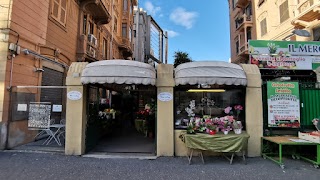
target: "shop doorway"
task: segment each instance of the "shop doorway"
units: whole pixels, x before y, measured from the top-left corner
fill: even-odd
[[[152,86],[138,85],[129,85],[105,84],[103,85],[88,85],[87,88],[88,93],[87,102],[87,118],[86,137],[85,141],[86,145],[85,149],[86,153],[121,154],[144,154],[153,155],[155,154],[156,124],[156,106],[155,101],[156,91],[156,87]]]

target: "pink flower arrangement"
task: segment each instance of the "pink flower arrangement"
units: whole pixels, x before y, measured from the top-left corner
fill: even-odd
[[[231,131],[233,129],[229,126],[224,127],[222,130],[225,131]]]
[[[227,115],[228,114],[231,112],[232,108],[232,107],[229,106],[225,108],[224,111]]]
[[[234,108],[237,114],[237,119],[240,113],[243,109],[244,108],[240,105],[235,105]]]

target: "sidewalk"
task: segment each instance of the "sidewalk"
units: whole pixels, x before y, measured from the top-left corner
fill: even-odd
[[[0,179],[9,180],[21,179],[25,180],[32,179],[86,179],[84,180],[97,179],[109,180],[118,179],[141,179],[145,180],[152,179],[163,179],[167,180],[172,179],[178,179],[191,180],[202,179],[206,180],[217,179],[228,180],[226,179],[246,180],[250,179],[257,180],[269,180],[280,179],[301,180],[305,179],[312,180],[320,180],[320,169],[316,169],[309,163],[299,160],[285,159],[286,165],[286,169],[282,170],[279,166],[272,162],[261,158],[247,158],[247,165],[244,165],[240,158],[235,159],[231,166],[228,161],[222,157],[205,157],[205,164],[202,164],[198,157],[194,157],[193,164],[189,165],[186,157],[160,157],[154,160],[147,160],[116,158],[118,159],[108,158],[101,159],[97,158],[74,156],[68,156],[52,153],[28,153],[20,152],[0,151]]]

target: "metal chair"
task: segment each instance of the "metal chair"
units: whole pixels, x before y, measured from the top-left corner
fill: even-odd
[[[47,133],[47,131],[43,129],[44,130],[42,130],[33,138],[35,139],[39,136],[43,135]],[[50,125],[51,125],[55,123],[55,119],[50,119]]]
[[[62,138],[65,139],[65,127],[64,127],[62,128],[61,129],[59,133],[58,132],[57,138],[61,145],[60,136],[64,137]],[[66,124],[66,120],[65,119],[61,119],[60,122],[60,124],[65,125]]]

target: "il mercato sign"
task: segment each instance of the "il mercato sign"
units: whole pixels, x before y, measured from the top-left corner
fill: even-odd
[[[250,64],[256,64],[259,68],[276,69],[293,69],[310,70],[315,69],[320,66],[320,42],[316,42],[314,41],[310,42],[290,41],[274,41],[254,40],[250,40],[249,44]]]

